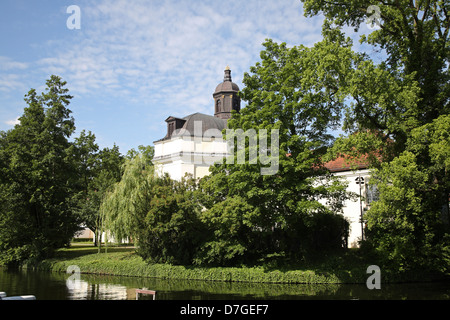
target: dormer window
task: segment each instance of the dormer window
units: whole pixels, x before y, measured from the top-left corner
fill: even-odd
[[[177,129],[181,129],[186,121],[186,120],[174,117],[170,116],[172,117],[170,117],[166,119],[167,125],[167,133],[166,138],[170,138]]]

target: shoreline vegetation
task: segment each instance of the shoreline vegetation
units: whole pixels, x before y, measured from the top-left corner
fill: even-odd
[[[23,265],[23,268],[52,272],[66,273],[69,266],[75,265],[79,267],[82,274],[88,274],[166,279],[175,280],[189,280],[260,283],[289,284],[346,284],[365,283],[371,274],[366,272],[369,264],[358,249],[350,249],[339,255],[335,254],[325,255],[316,259],[311,263],[293,266],[274,261],[260,266],[222,267],[184,266],[159,263],[147,263],[136,253],[134,247],[114,246],[102,247],[101,254],[92,244],[78,243],[68,248],[60,249],[54,257],[34,264]],[[381,283],[418,282],[424,282],[440,280],[448,280],[448,277],[431,274],[415,272],[408,274],[401,274],[381,269]]]

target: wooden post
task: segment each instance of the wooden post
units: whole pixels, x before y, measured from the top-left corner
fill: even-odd
[[[136,289],[136,300],[138,300],[139,294],[144,294],[153,295],[153,300],[156,300],[156,291],[143,289]]]

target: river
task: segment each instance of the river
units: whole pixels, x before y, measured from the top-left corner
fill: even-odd
[[[29,270],[8,270],[0,267],[0,291],[6,292],[8,296],[27,295],[34,295],[37,300],[136,300],[136,289],[144,288],[157,291],[156,300],[250,300],[254,299],[261,300],[269,299],[274,300],[308,299],[335,300],[403,300],[407,299],[422,300],[439,300],[450,299],[450,282],[391,284],[382,284],[380,289],[369,289],[363,284],[316,284],[312,285],[302,284],[272,284],[234,283],[199,281],[187,281],[146,278],[91,275],[81,274],[79,279],[73,281],[73,275]],[[153,299],[153,296],[145,295],[139,295],[139,300]]]

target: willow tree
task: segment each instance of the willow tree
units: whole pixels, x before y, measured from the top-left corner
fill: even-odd
[[[200,220],[201,205],[197,198],[197,184],[194,179],[186,177],[179,181],[171,179],[167,174],[161,177],[157,176],[149,158],[154,152],[143,152],[126,162],[123,176],[120,182],[116,184],[112,191],[107,193],[101,207],[101,211],[104,217],[103,224],[104,231],[110,232],[117,241],[127,238],[132,238],[138,246],[137,254],[147,261],[158,262],[165,262],[179,264],[191,264],[202,243],[206,231]]]
[[[114,187],[111,191],[106,193],[100,207],[100,210],[103,217],[103,230],[111,233],[117,241],[129,238],[137,240],[140,230],[146,227],[143,224],[146,215],[150,208],[150,200],[153,195],[153,188],[156,182],[154,171],[154,167],[148,164],[149,163],[145,156],[139,154],[132,159],[128,159],[124,165],[124,172],[121,180]]]

